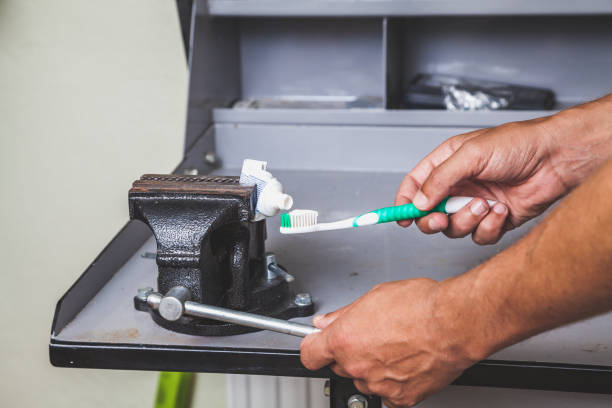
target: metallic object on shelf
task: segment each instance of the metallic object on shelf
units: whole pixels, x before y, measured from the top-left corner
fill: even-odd
[[[297,303],[289,285],[293,277],[276,264],[276,257],[265,252],[266,220],[255,220],[255,186],[241,185],[237,177],[185,175],[145,175],[134,182],[129,194],[130,218],[144,222],[151,228],[157,241],[158,291],[167,294],[158,310],[151,308],[139,295],[135,297],[135,305],[138,310],[149,312],[156,323],[165,328],[183,333],[212,336],[237,334],[252,331],[257,327],[247,327],[227,321],[221,322],[184,312],[184,303],[188,298],[198,303],[241,311],[254,311],[261,315],[284,319],[312,315],[314,308],[312,302]]]
[[[179,320],[183,315],[200,318],[211,319],[263,330],[268,330],[300,337],[319,332],[321,330],[314,327],[302,324],[255,314],[237,311],[229,309],[197,303],[190,300],[189,290],[181,286],[172,288],[165,297],[158,293],[150,291],[149,288],[139,289],[137,297],[139,301],[143,301],[154,310],[158,310],[162,317],[171,321]]]
[[[553,108],[556,102],[555,94],[552,90],[484,80],[446,75],[418,74],[408,85],[404,98],[404,107],[414,109],[444,109],[454,111],[520,110],[548,110]]]

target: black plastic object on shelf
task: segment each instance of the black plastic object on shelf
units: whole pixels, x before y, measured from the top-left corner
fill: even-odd
[[[412,109],[442,109],[462,111],[487,110],[548,110],[553,108],[556,100],[554,92],[549,89],[530,87],[490,81],[443,75],[418,74],[407,87],[403,99],[403,108]]]

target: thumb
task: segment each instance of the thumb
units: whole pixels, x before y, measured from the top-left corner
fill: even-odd
[[[482,150],[469,142],[465,144],[438,166],[433,169],[413,199],[414,205],[419,209],[425,211],[430,210],[442,200],[449,195],[452,187],[461,181],[468,179],[480,173],[482,169],[485,158]]]
[[[313,318],[313,322],[314,326],[320,329],[324,329],[328,326],[347,310],[350,305],[347,305],[333,312],[328,313],[324,315],[318,315]]]
[[[334,361],[334,354],[333,349],[329,346],[328,335],[324,332],[307,335],[302,341],[300,345],[300,358],[303,365],[310,370],[316,370],[329,364]]]

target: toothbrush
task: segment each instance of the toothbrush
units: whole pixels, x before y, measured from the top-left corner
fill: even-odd
[[[412,203],[396,206],[387,207],[368,212],[358,216],[334,222],[326,223],[317,223],[318,212],[314,210],[295,210],[281,215],[281,223],[280,232],[283,234],[293,234],[342,229],[410,219],[418,218],[433,212],[440,212],[448,214],[456,213],[473,199],[473,197],[452,196],[454,197],[447,197],[439,203],[430,211],[422,211],[415,207]],[[491,207],[497,202],[492,200],[487,200]]]

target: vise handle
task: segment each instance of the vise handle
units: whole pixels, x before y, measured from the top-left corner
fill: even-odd
[[[273,331],[300,337],[304,337],[310,334],[321,332],[321,330],[312,326],[269,317],[190,301],[190,294],[188,289],[184,287],[179,286],[171,288],[165,296],[147,289],[139,290],[139,295],[152,308],[158,311],[161,316],[166,320],[175,321],[186,315],[194,317],[212,319],[260,329]]]

